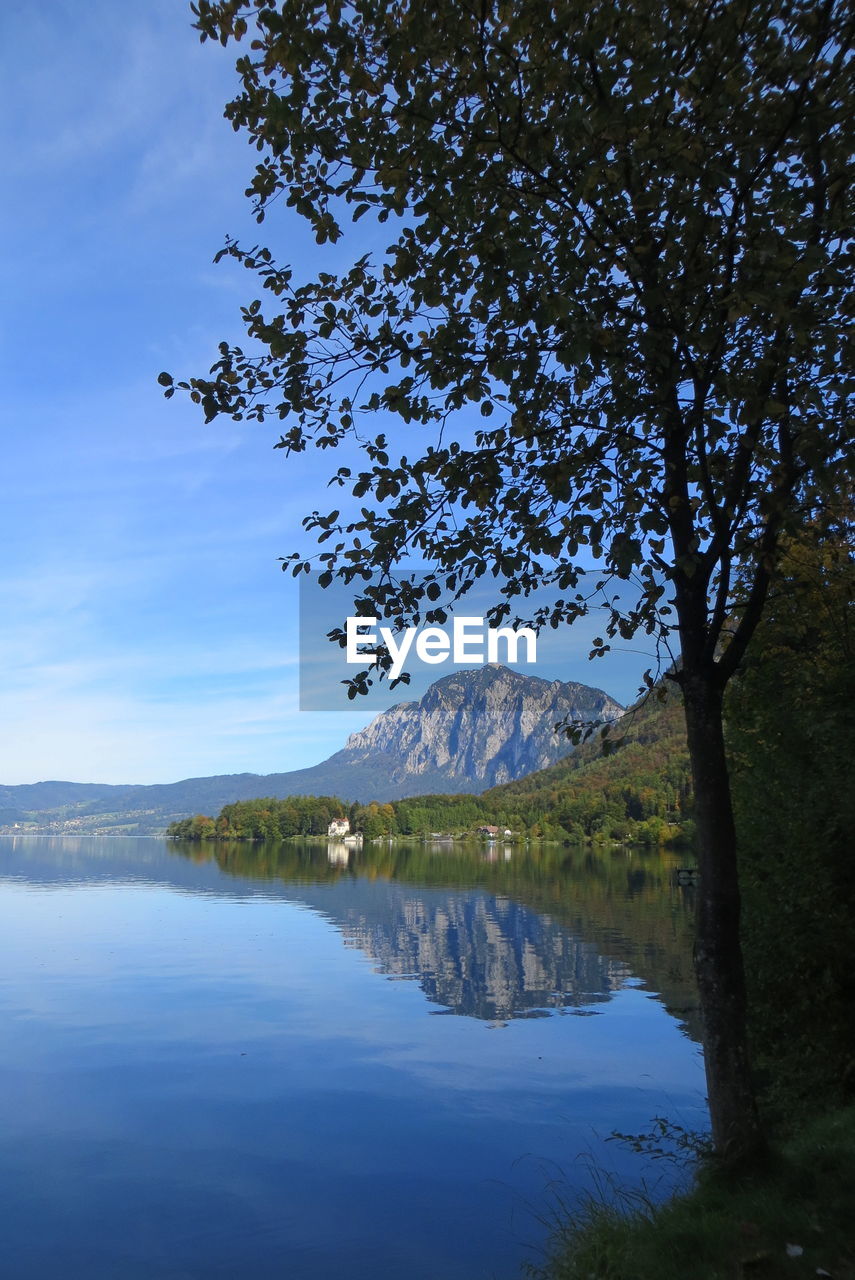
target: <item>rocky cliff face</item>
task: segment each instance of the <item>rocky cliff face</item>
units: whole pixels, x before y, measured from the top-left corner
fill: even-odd
[[[438,776],[450,787],[459,782],[462,790],[480,790],[521,777],[552,764],[573,750],[568,738],[554,733],[555,724],[567,718],[578,721],[611,720],[621,715],[623,708],[603,692],[581,684],[542,680],[493,664],[480,669],[456,673],[434,683],[419,701],[402,703],[380,714],[363,730],[350,736],[343,751],[332,758],[338,764],[359,764],[381,756],[393,782],[409,778],[417,791],[424,780],[434,787]]]

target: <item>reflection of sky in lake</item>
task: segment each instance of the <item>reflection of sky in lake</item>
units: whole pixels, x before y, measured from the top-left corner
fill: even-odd
[[[611,1131],[638,1132],[654,1114],[670,1114],[690,1127],[704,1124],[699,1054],[658,1002],[629,982],[590,1003],[604,1016],[523,1018],[499,1027],[478,1017],[435,1017],[418,981],[388,981],[388,967],[355,945],[342,946],[341,913],[348,884],[297,887],[249,884],[165,854],[158,842],[76,841],[77,874],[57,865],[51,884],[48,863],[62,842],[18,842],[18,853],[1,848],[0,913],[6,959],[0,979],[0,1119],[6,1139],[0,1159],[0,1190],[5,1208],[4,1280],[40,1280],[62,1269],[95,1280],[108,1277],[327,1276],[512,1277],[544,1232],[531,1211],[548,1211],[546,1184],[560,1163],[570,1188],[585,1184],[584,1152],[629,1178],[640,1175],[635,1156],[601,1139]],[[381,921],[390,885],[355,880],[354,920]],[[466,921],[466,903],[487,903],[484,893],[396,887],[412,905],[432,893]],[[401,919],[399,902],[379,936],[391,950]],[[149,855],[148,868],[134,881],[133,850]],[[33,880],[20,873],[25,848],[32,849]],[[459,942],[457,974],[472,965]],[[554,950],[557,937],[547,928],[539,940]],[[95,878],[85,880],[87,845]],[[537,950],[533,925],[522,941]],[[423,909],[416,933],[431,923]]]

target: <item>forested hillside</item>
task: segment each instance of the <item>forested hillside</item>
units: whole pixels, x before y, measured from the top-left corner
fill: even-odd
[[[629,838],[646,843],[661,843],[691,835],[691,785],[682,709],[677,696],[666,689],[664,702],[655,695],[626,714],[609,735],[610,753],[604,755],[599,737],[582,747],[578,753],[543,771],[495,789],[487,795],[502,805],[511,804],[553,834],[566,833],[572,839],[600,837],[618,840]]]

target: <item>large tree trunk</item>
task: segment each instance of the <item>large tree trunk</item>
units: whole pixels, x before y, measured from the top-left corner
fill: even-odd
[[[705,1065],[714,1149],[728,1165],[752,1160],[763,1152],[765,1145],[759,1121],[748,1056],[745,979],[740,941],[740,901],[737,870],[736,837],[724,743],[722,716],[723,691],[709,674],[698,675],[683,669],[682,682],[688,743],[694,782],[700,878],[696,913],[695,966],[703,1021]]]

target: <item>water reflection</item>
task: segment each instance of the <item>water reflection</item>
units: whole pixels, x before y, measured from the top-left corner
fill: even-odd
[[[50,883],[70,881],[143,882],[171,885],[192,892],[273,896],[303,903],[332,920],[348,946],[361,949],[389,977],[414,979],[438,1009],[497,1023],[556,1011],[568,1013],[603,1004],[631,978],[659,998],[695,1040],[700,1038],[691,954],[693,886],[677,884],[677,857],[626,849],[569,849],[558,846],[469,847],[445,842],[353,845],[336,840],[323,843],[183,843],[152,840],[12,837],[0,840],[0,873]]]
[[[605,1001],[630,973],[625,965],[599,956],[593,945],[576,939],[549,917],[542,917],[509,899],[471,891],[424,891],[418,894],[390,885],[379,895],[375,887],[370,908],[352,905],[336,920],[347,945],[356,946],[372,958],[383,974],[416,978],[428,999],[452,1012],[496,1022]]]
[[[384,843],[358,848],[329,840],[324,851],[321,845],[232,843],[174,846],[180,856],[212,860],[230,876],[280,883],[283,892],[325,914],[338,927],[347,945],[360,948],[386,976],[416,979],[429,1000],[447,1011],[501,1024],[515,1018],[573,1012],[604,1003],[631,978],[657,993],[691,1033],[697,1037],[697,1013],[691,957],[691,890],[675,885],[672,858],[621,849],[596,852],[548,846],[525,849],[508,845],[469,848],[439,841],[418,845]]]
[[[513,1280],[542,1237],[556,1174],[566,1201],[589,1187],[586,1156],[628,1186],[649,1175],[636,1154],[600,1139],[611,1131],[641,1132],[655,1114],[693,1127],[704,1124],[700,1053],[669,1017],[691,1001],[688,890],[677,887],[668,859],[612,851],[500,848],[494,862],[477,849],[396,844],[332,850],[325,845],[167,845],[154,839],[0,839],[0,930],[7,959],[0,973],[0,1125],[7,1139],[0,1154],[0,1198],[5,1207],[3,1280],[52,1280],[58,1265],[89,1280],[198,1280],[249,1275],[255,1280],[406,1277],[417,1280]]]

